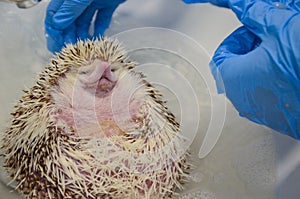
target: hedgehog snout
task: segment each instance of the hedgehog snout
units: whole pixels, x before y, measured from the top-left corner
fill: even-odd
[[[81,82],[85,84],[88,84],[97,82],[102,79],[106,79],[109,81],[114,82],[116,81],[116,77],[114,75],[111,71],[111,64],[105,61],[102,61],[98,59],[95,59],[91,64],[80,67],[78,73],[78,77]]]
[[[111,64],[107,62],[97,59],[90,64],[85,66],[81,67],[78,72],[78,78],[83,88],[91,88],[96,89],[97,93],[101,95],[102,93],[106,93],[112,90],[116,83],[117,79],[114,74],[111,70]]]

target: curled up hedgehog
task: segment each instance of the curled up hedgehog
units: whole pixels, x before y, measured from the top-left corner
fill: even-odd
[[[107,38],[103,38],[95,41],[79,41],[74,45],[69,45],[54,57],[45,69],[38,77],[35,85],[24,94],[15,106],[10,125],[1,135],[1,151],[4,161],[4,168],[16,185],[16,189],[26,198],[43,199],[47,198],[62,199],[124,198],[172,198],[178,189],[182,188],[182,184],[186,177],[189,166],[187,152],[183,150],[186,141],[181,132],[179,124],[172,113],[168,110],[161,94],[151,84],[147,82],[143,74],[134,71],[136,63],[130,61],[123,49],[117,41]]]

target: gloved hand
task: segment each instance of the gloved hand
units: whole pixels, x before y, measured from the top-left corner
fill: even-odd
[[[227,96],[241,115],[257,123],[265,125],[284,134],[300,139],[300,35],[300,14],[299,9],[300,3],[298,0],[286,2],[290,4],[276,3],[259,0],[215,0],[211,3],[221,6],[231,8],[235,13],[244,26],[238,29],[225,39],[217,49],[210,64],[211,70],[216,80],[220,92],[222,92],[222,85]],[[184,0],[187,2],[197,2],[192,0]],[[208,2],[206,1],[196,1],[199,2]]]
[[[105,29],[109,26],[113,13],[120,3],[124,2],[126,0],[51,0],[47,8],[46,16],[45,21],[45,27],[47,42],[47,47],[51,52],[55,52],[59,51],[63,47],[65,43],[75,43],[79,39],[85,39],[93,37],[98,37],[104,33]],[[89,30],[91,25],[94,27],[94,31],[93,35],[89,35]],[[96,16],[94,24],[91,24],[95,14]]]

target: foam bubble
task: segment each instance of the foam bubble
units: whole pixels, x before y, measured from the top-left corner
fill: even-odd
[[[204,173],[200,171],[198,172],[194,172],[190,174],[189,179],[194,182],[199,183],[203,181],[204,177]]]
[[[188,193],[185,194],[178,198],[181,199],[216,199],[215,195],[213,193],[206,191],[201,190],[197,191]]]
[[[240,176],[245,182],[252,187],[260,187],[260,189],[271,187],[276,183],[275,161],[274,144],[270,138],[271,137],[267,137],[255,143],[251,147],[250,146],[245,154],[245,152],[239,155],[239,158],[235,161],[234,165],[236,168]]]

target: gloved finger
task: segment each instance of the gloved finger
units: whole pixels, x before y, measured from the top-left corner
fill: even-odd
[[[277,81],[282,82],[282,77],[275,76],[279,73],[274,67],[275,63],[269,60],[266,61],[268,53],[265,48],[259,47],[243,56],[236,56],[225,60],[222,64],[218,66],[219,77],[221,77],[224,85],[226,96],[232,103],[241,116],[246,118],[256,123],[265,125],[277,131],[290,135],[299,139],[299,135],[291,133],[293,132],[297,132],[296,127],[291,124],[296,119],[290,118],[289,113],[286,109],[285,104],[282,100],[283,95],[282,90],[278,89]],[[270,63],[269,67],[264,64]],[[271,77],[277,77],[274,79]]]
[[[241,115],[258,124],[267,124],[275,130],[282,129],[282,125],[277,122],[273,124],[273,119],[281,119],[281,121],[285,121],[284,115],[281,113],[281,109],[274,108],[274,104],[280,104],[280,101],[274,92],[276,85],[271,81],[264,81],[267,76],[274,77],[278,71],[271,66],[272,61],[268,60],[268,53],[263,46],[263,45],[257,37],[244,27],[240,27],[225,39],[216,51],[210,66],[220,92],[220,85],[224,87],[221,92],[225,92],[226,96],[232,103]],[[266,63],[270,63],[270,66],[264,66]]]
[[[60,51],[64,44],[63,31],[61,31],[54,29],[50,26],[46,26],[45,29],[46,33],[47,47],[50,52],[54,53]]]
[[[85,10],[93,1],[94,0],[65,0],[63,3],[54,15],[52,21],[54,29],[55,28],[60,30],[64,30],[65,29],[73,23],[75,22],[75,21]]]
[[[286,2],[288,7],[294,10],[299,12],[300,10],[300,0],[294,0],[292,1],[288,1]]]
[[[235,57],[239,59],[243,60],[247,53],[251,52],[253,50],[258,46],[260,45],[261,41],[261,40],[243,26],[242,26],[229,35],[220,45],[215,52],[211,62],[210,64],[210,68],[212,75],[213,75],[216,82],[218,92],[220,93],[224,93],[225,91],[223,80],[219,70],[220,70],[219,66],[224,67],[220,65],[225,61],[228,60],[233,60],[235,59],[231,59]],[[244,66],[248,62],[246,61],[240,66]]]
[[[104,36],[103,35],[104,31],[108,28],[112,18],[114,12],[118,6],[119,5],[116,5],[108,8],[104,8],[99,10],[98,11],[95,22],[94,29],[94,37]]]
[[[90,28],[93,17],[97,9],[97,8],[93,6],[89,6],[82,15],[80,15],[76,21],[77,33],[77,37],[83,40],[89,38],[90,38],[89,30]]]
[[[248,1],[240,0],[230,0],[230,7],[236,14],[242,23],[251,31],[258,36],[263,37],[266,33],[273,34],[277,34],[277,31],[286,25],[290,18],[298,14],[297,11],[287,9],[283,7],[283,8],[271,2],[252,0],[246,0]]]
[[[218,68],[224,61],[229,60],[234,57],[239,57],[243,58],[243,54],[244,55],[251,51],[255,48],[260,44],[260,39],[258,38],[243,26],[242,26],[229,35],[220,45],[215,52],[211,62],[210,64],[210,68],[212,75],[213,75],[216,82],[218,92],[224,94],[225,90],[222,78]]]
[[[215,74],[217,74],[218,79],[217,85],[221,86],[222,84],[223,88],[222,92],[225,92],[226,97],[229,99],[240,115],[249,119],[250,120],[259,124],[265,124],[265,121],[262,120],[262,117],[265,112],[263,111],[266,107],[270,109],[271,103],[275,98],[271,91],[270,94],[266,91],[264,98],[259,104],[256,100],[260,98],[252,95],[255,93],[258,86],[266,78],[265,73],[261,71],[264,60],[263,56],[268,54],[262,48],[258,47],[257,49],[246,54],[237,56],[233,56],[224,60],[225,61],[214,69],[216,69]],[[212,67],[212,62],[210,66]]]
[[[64,44],[75,44],[77,40],[76,28],[75,24],[71,24],[68,28],[64,30]]]
[[[52,25],[52,20],[53,16],[62,4],[63,2],[63,0],[56,0],[54,1],[50,1],[47,7],[45,21],[44,21],[46,37],[47,45],[48,50],[53,53],[57,52],[62,48],[63,44],[63,31],[59,30],[56,30]]]
[[[45,22],[48,22],[46,23],[50,24],[52,23],[52,19],[54,15],[61,6],[62,5],[64,0],[53,0],[51,1],[50,1],[47,7],[46,13],[46,17]]]
[[[224,40],[216,50],[212,59],[214,63],[218,66],[219,65],[225,60],[234,56],[236,56],[246,54],[251,51],[258,46],[261,42],[261,40],[247,29],[243,26],[237,29],[226,38]]]
[[[228,7],[228,0],[183,0],[184,2],[188,4],[195,3],[208,3],[208,2],[215,5],[222,7]]]
[[[228,8],[228,0],[210,0],[209,2],[212,4],[216,5],[220,7],[224,7]]]
[[[54,15],[61,5],[62,5],[63,1],[64,0],[56,0],[54,1],[50,1],[47,7],[45,20],[44,21],[46,34],[49,35],[51,35],[52,31],[51,30],[55,28],[52,25],[52,19]]]

